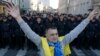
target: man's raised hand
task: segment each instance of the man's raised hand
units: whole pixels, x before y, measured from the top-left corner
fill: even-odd
[[[6,9],[9,14],[17,20],[19,20],[21,18],[20,13],[19,7],[14,5],[13,3],[6,3]]]
[[[90,14],[88,17],[88,19],[92,20],[99,12],[100,14],[100,9],[99,8],[95,8]]]

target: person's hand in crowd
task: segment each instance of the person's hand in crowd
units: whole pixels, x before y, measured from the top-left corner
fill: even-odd
[[[88,17],[88,19],[92,20],[99,12],[100,14],[100,9],[99,8],[95,8],[90,14]]]
[[[20,20],[21,18],[19,7],[14,5],[13,3],[6,3],[6,9],[9,14],[17,20]]]

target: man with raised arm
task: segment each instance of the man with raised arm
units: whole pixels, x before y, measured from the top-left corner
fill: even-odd
[[[65,46],[70,43],[76,38],[77,38],[78,35],[82,32],[92,19],[96,16],[97,12],[99,12],[100,10],[97,8],[92,11],[88,17],[84,20],[76,27],[75,26],[75,30],[74,28],[70,33],[66,34],[62,40],[57,39],[59,38],[57,28],[55,27],[47,27],[45,31],[45,34],[46,38],[42,38],[33,31],[31,29],[28,25],[22,18],[20,14],[20,11],[18,6],[14,6],[13,4],[7,4],[7,5],[6,9],[9,14],[16,19],[16,20],[25,34],[26,34],[27,38],[29,39],[36,44],[40,51],[39,52],[40,56],[64,56],[64,52],[63,49],[64,51],[64,46]]]

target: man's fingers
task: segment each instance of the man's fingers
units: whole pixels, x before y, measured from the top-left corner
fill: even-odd
[[[100,9],[98,7],[94,9],[91,13],[91,15],[97,15],[100,11]]]
[[[10,7],[9,9],[7,6],[5,7],[7,11],[10,11]]]
[[[10,3],[11,7],[14,8],[16,6],[12,3]]]
[[[94,12],[99,12],[100,9],[98,7],[94,9]]]
[[[16,6],[12,3],[7,2],[6,5],[8,8],[14,8]]]
[[[8,3],[6,3],[6,5],[8,8],[12,8],[10,4]]]

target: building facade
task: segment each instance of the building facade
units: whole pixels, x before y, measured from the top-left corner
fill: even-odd
[[[59,4],[58,11],[60,13],[67,13],[68,3],[69,5],[69,0],[59,0]]]
[[[2,0],[5,1],[12,2],[17,5],[19,5],[20,8],[26,10],[33,11],[44,10],[44,7],[49,6],[49,0]],[[44,3],[44,1],[45,1],[45,2]]]
[[[100,1],[100,0],[96,0],[98,1],[94,0],[62,0],[64,1],[60,0],[59,0],[60,2],[59,3],[59,7],[58,11],[61,13],[74,14],[82,14],[89,13],[89,11],[88,10],[93,8],[94,2],[96,1],[96,2]]]

